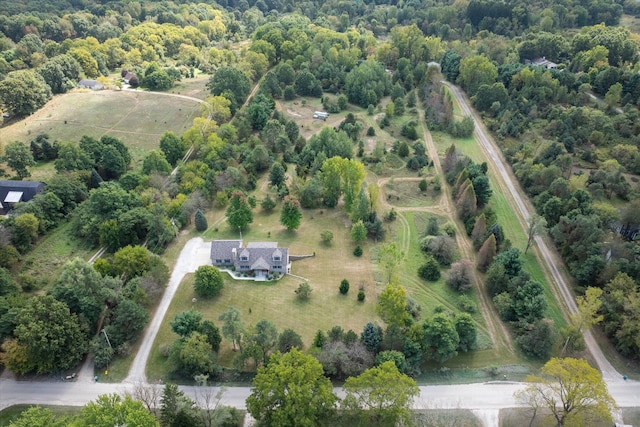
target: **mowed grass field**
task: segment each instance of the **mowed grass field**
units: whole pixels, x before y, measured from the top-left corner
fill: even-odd
[[[146,93],[142,91],[76,91],[55,97],[33,115],[0,129],[0,141],[3,145],[8,142],[17,141],[28,143],[39,134],[46,133],[54,140],[78,142],[83,135],[99,138],[104,135],[110,135],[120,139],[129,147],[134,163],[131,167],[136,167],[149,150],[157,148],[162,134],[166,131],[172,131],[179,136],[190,127],[194,118],[199,116],[199,102],[165,94]]]
[[[225,285],[220,296],[209,300],[197,298],[193,290],[193,275],[186,276],[174,298],[156,339],[147,368],[147,375],[149,379],[167,378],[169,366],[166,359],[161,354],[161,348],[172,344],[178,336],[172,332],[169,322],[180,312],[193,308],[201,312],[203,317],[222,327],[217,317],[232,305],[240,311],[246,328],[263,319],[271,320],[281,333],[285,328],[291,328],[301,335],[306,348],[310,346],[317,330],[326,331],[336,325],[342,326],[345,331],[351,329],[359,334],[367,322],[372,321],[383,325],[375,312],[378,294],[383,287],[375,284],[373,271],[376,267],[370,260],[371,243],[364,243],[364,255],[358,258],[352,254],[354,247],[349,235],[348,220],[341,209],[328,209],[305,210],[300,228],[294,232],[287,231],[279,223],[279,205],[272,213],[265,213],[259,207],[255,210],[253,223],[242,234],[243,241],[276,241],[281,246],[289,247],[290,255],[316,254],[311,258],[293,262],[291,272],[302,278],[287,276],[274,282],[235,281],[225,274]],[[224,210],[216,209],[210,217],[214,224],[202,235],[205,240],[239,238],[238,231],[230,229],[224,218]],[[219,363],[226,367],[232,367],[235,354],[230,341],[223,339],[219,356]],[[294,291],[307,278],[313,290],[309,301],[299,302]],[[321,242],[320,233],[325,230],[333,231],[334,239],[329,246]],[[338,289],[341,279],[350,280],[350,289],[348,295],[341,295]],[[360,285],[364,288],[366,297],[364,302],[357,302],[357,295]]]

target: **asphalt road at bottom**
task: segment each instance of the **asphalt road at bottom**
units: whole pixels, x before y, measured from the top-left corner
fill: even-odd
[[[32,382],[3,379],[0,383],[0,409],[17,404],[36,404],[81,406],[103,394],[114,393],[133,393],[135,383],[118,383],[114,384],[100,383],[60,382]],[[451,409],[458,408],[474,410],[498,409],[521,406],[513,397],[514,392],[527,386],[523,383],[506,381],[468,384],[420,386],[421,393],[414,403],[414,409]],[[619,407],[640,407],[640,381],[618,381],[608,384],[609,390]],[[244,409],[246,399],[251,391],[250,387],[223,387],[222,404]],[[187,394],[196,400],[198,387],[180,387]],[[340,396],[344,395],[341,388],[335,388],[336,393]],[[220,387],[210,387],[216,394]]]

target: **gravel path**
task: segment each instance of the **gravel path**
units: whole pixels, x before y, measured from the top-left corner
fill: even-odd
[[[516,212],[525,223],[533,211],[512,173],[508,170],[508,166],[494,140],[490,137],[477,113],[470,108],[466,98],[458,88],[450,83],[444,82],[452,91],[465,114],[473,118],[475,126],[475,135],[487,155],[491,167],[497,171],[497,175],[508,190],[505,194],[508,200],[514,207]],[[535,240],[540,260],[552,276],[556,288],[562,297],[562,301],[570,314],[578,311],[574,296],[564,274],[558,266],[563,265],[561,259],[555,250],[551,248],[542,237],[536,235]],[[610,363],[605,357],[590,331],[586,331],[584,335],[585,343],[594,358],[604,378],[608,382],[623,381],[622,376]]]
[[[129,383],[146,382],[146,376],[145,369],[152,346],[171,302],[184,276],[188,273],[195,272],[198,267],[210,264],[210,242],[204,242],[201,238],[195,238],[188,241],[182,250],[177,261],[162,299],[158,306],[150,323],[145,331],[143,339],[137,354],[130,368],[128,376],[124,381]]]

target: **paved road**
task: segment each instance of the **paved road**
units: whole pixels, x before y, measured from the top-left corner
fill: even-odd
[[[523,388],[526,384],[514,382],[495,381],[497,382],[456,385],[420,386],[421,395],[414,403],[414,409],[446,409],[463,408],[472,410],[486,420],[492,419],[499,409],[522,406],[513,397],[514,392]],[[0,383],[0,410],[12,405],[25,403],[36,404],[81,406],[103,394],[110,393],[133,393],[135,383],[108,384],[104,383],[46,382],[18,382],[4,378]],[[635,407],[640,401],[640,382],[633,381],[609,383],[609,390],[620,407]],[[245,401],[250,393],[250,387],[225,387],[221,403],[239,408],[245,408]],[[180,387],[192,398],[197,399],[199,394],[197,387]],[[335,388],[336,393],[340,396],[344,394],[340,388]],[[210,387],[215,392],[221,389],[217,387]],[[498,424],[485,424],[493,426]]]
[[[508,168],[507,162],[503,158],[497,145],[487,132],[477,113],[470,108],[466,98],[457,87],[445,81],[445,83],[452,91],[464,112],[474,119],[475,127],[474,135],[487,155],[490,165],[496,172],[502,184],[506,185],[510,196],[506,199],[515,205],[514,207],[526,223],[533,210],[524,197],[515,178]],[[538,251],[547,269],[553,277],[556,287],[570,313],[576,313],[578,308],[565,276],[558,267],[559,256],[547,243],[541,236],[535,236]],[[609,382],[623,381],[622,377],[605,357],[590,331],[586,331],[584,335],[586,345],[593,356],[604,378]]]

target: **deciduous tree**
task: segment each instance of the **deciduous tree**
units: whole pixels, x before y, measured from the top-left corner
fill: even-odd
[[[160,150],[163,152],[166,159],[172,166],[176,166],[179,160],[181,160],[185,152],[185,148],[182,140],[178,137],[171,131],[166,131],[162,136],[160,142]]]
[[[406,306],[407,302],[406,291],[402,286],[389,283],[379,297],[378,303],[376,307],[376,311],[383,321],[389,325],[404,325],[404,322],[407,317]]]
[[[44,105],[51,98],[51,91],[41,75],[31,70],[19,70],[8,73],[4,80],[0,81],[0,98],[7,112],[19,116],[26,116],[32,114]]]
[[[21,361],[5,358],[6,365],[15,372],[22,374],[29,372],[48,373],[65,370],[76,366],[87,351],[88,341],[86,331],[82,329],[76,315],[71,313],[68,307],[63,303],[56,300],[51,296],[37,296],[30,299],[17,316],[14,334],[17,344],[23,347],[25,360]]]
[[[225,213],[228,223],[232,228],[234,230],[241,230],[246,228],[249,224],[253,222],[253,214],[245,195],[239,191],[233,191],[228,207]]]
[[[323,375],[322,365],[313,357],[302,353],[295,348],[285,354],[276,353],[272,355],[268,364],[259,368],[253,382],[254,386],[251,393],[246,402],[248,412],[256,419],[270,425],[287,426],[313,426],[333,411],[336,399],[330,380]]]
[[[528,250],[532,244],[535,236],[541,234],[545,231],[547,223],[545,218],[539,215],[534,213],[529,217],[528,222],[528,226],[527,230],[528,234],[528,239],[526,247],[524,253],[526,254]]]
[[[234,307],[229,307],[226,311],[219,316],[219,320],[223,321],[222,332],[224,337],[231,340],[235,351],[237,344],[242,352],[241,340],[242,342],[242,337],[245,332],[244,324],[243,323],[240,312]]]
[[[170,323],[171,329],[177,334],[184,338],[188,336],[193,332],[198,331],[200,327],[200,323],[202,319],[202,314],[198,311],[193,309],[189,309],[191,310],[184,311],[176,315]]]
[[[64,427],[69,425],[69,421],[66,417],[53,415],[55,414],[50,409],[37,406],[32,406],[24,411],[15,419],[10,424],[11,427]]]
[[[144,174],[149,175],[153,173],[159,173],[165,175],[169,175],[172,169],[163,152],[159,150],[152,150],[144,157],[143,163],[142,170]]]
[[[436,313],[432,318],[425,321],[423,325],[424,336],[422,345],[425,356],[429,357],[437,362],[441,363],[457,355],[457,350],[459,346],[460,342],[459,336],[454,323],[448,314],[444,313]]]
[[[304,346],[302,340],[301,336],[291,329],[287,328],[278,336],[277,350],[282,353],[286,353],[295,348],[302,350]]]
[[[94,401],[92,401],[83,407],[77,425],[89,425],[97,427],[111,427],[117,425],[131,425],[155,427],[161,426],[155,416],[146,409],[141,401],[134,400],[129,394],[123,398],[116,393],[109,395],[101,395]]]
[[[206,298],[210,298],[218,295],[224,286],[224,281],[221,273],[216,267],[205,265],[198,268],[195,273],[195,277],[194,288],[197,295]]]
[[[343,408],[359,412],[361,416],[367,418],[372,422],[394,425],[408,421],[411,413],[411,408],[414,400],[420,393],[419,389],[414,380],[400,372],[393,361],[387,361],[380,365],[369,369],[357,377],[349,377],[344,385],[346,395],[343,401]]]
[[[280,222],[288,231],[295,230],[299,227],[302,218],[302,214],[299,201],[295,197],[291,196],[286,196],[283,202],[280,218]]]
[[[446,283],[452,288],[463,293],[470,289],[472,284],[472,266],[471,261],[464,259],[453,264],[452,265],[447,278]]]
[[[400,263],[404,257],[404,252],[399,248],[395,242],[391,242],[391,243],[383,245],[378,253],[378,262],[384,270],[386,282],[391,283],[397,272],[400,266]]]
[[[31,152],[27,146],[19,141],[15,141],[5,145],[5,154],[4,159],[9,167],[10,167],[15,171],[17,178],[21,180],[30,176],[31,174],[28,168],[35,165],[36,163]]]
[[[615,402],[610,395],[599,371],[589,365],[587,361],[580,359],[566,358],[562,359],[552,358],[542,367],[540,376],[530,376],[527,380],[532,384],[517,396],[523,397],[528,396],[535,396],[534,401],[541,403],[552,415],[558,426],[571,425],[587,425],[593,423],[597,418],[601,421],[611,421],[611,410],[615,408]],[[525,400],[530,402],[533,400],[529,398]]]

